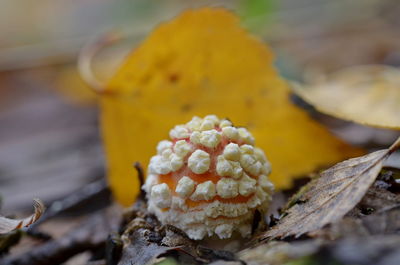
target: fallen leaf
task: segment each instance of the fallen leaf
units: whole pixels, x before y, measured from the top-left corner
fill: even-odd
[[[30,225],[38,220],[44,212],[45,211],[45,207],[43,203],[38,199],[34,199],[34,213],[30,216],[26,218],[22,219],[12,219],[1,216],[0,217],[0,234],[3,234],[8,233],[14,230],[29,226]]]
[[[297,203],[288,209],[279,223],[270,230],[261,235],[260,239],[263,240],[271,238],[283,238],[289,236],[294,236],[298,237],[305,233],[319,229],[328,224],[339,220],[359,203],[377,177],[382,168],[384,162],[391,153],[400,148],[400,137],[390,148],[371,153],[367,155],[347,160],[337,164],[321,173],[320,177],[312,182],[300,196],[297,196]]]
[[[171,21],[160,25],[130,54],[111,80],[101,96],[102,128],[108,162],[110,184],[118,201],[125,205],[132,204],[139,191],[139,183],[133,176],[132,163],[138,161],[145,166],[154,153],[157,142],[167,136],[170,129],[189,120],[194,116],[203,116],[213,114],[231,119],[237,126],[246,126],[253,134],[259,147],[263,148],[273,166],[271,178],[277,188],[289,188],[294,177],[306,174],[321,166],[334,163],[349,157],[361,155],[361,150],[350,146],[335,137],[290,101],[290,91],[285,81],[281,79],[273,65],[274,56],[268,47],[241,27],[239,18],[227,10],[220,8],[204,8],[186,11]]]
[[[294,84],[293,88],[295,93],[302,97],[305,101],[314,106],[317,110],[335,117],[367,125],[387,128],[400,129],[400,69],[394,67],[379,65],[367,65],[347,68],[327,76],[327,77],[313,83],[302,86]]]

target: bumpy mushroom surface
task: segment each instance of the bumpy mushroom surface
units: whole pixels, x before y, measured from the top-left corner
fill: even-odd
[[[216,115],[209,115],[204,118],[195,117],[186,124],[176,126],[169,133],[171,140],[162,140],[157,147],[157,155],[152,157],[149,164],[146,182],[143,188],[146,192],[148,197],[148,210],[156,215],[163,224],[171,224],[185,231],[190,238],[198,240],[215,235],[222,239],[230,238],[235,230],[243,237],[248,237],[251,233],[252,221],[256,210],[264,212],[268,206],[273,189],[273,185],[268,178],[271,169],[270,164],[262,150],[254,146],[254,139],[247,129],[234,127],[231,122],[225,119],[221,120]]]

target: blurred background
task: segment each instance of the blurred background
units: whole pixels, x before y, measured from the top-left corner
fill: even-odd
[[[77,57],[83,46],[102,34],[118,30],[128,36],[143,36],[159,23],[174,16],[184,9],[206,5],[224,6],[236,11],[241,17],[245,26],[271,45],[277,55],[276,65],[283,76],[300,81],[310,75],[326,73],[351,65],[364,64],[384,64],[400,66],[400,4],[395,0],[274,0],[196,1],[180,0],[160,1],[138,0],[0,0],[0,193],[2,214],[16,213],[30,210],[33,198],[40,198],[48,204],[83,189],[90,183],[95,183],[94,190],[104,190],[104,158],[98,128],[98,111],[96,103],[96,95],[82,80],[77,69]],[[378,137],[374,141],[383,144],[388,143],[387,133],[384,129],[379,135],[384,135],[383,140]],[[348,140],[359,141],[358,133],[354,138],[346,131]],[[365,133],[365,142],[377,134]]]

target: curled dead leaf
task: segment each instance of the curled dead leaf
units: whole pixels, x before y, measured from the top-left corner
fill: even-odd
[[[305,233],[319,229],[328,224],[340,220],[347,213],[357,205],[375,180],[382,168],[384,162],[390,154],[400,148],[400,137],[390,148],[374,152],[364,156],[351,159],[345,161],[337,164],[321,173],[320,177],[311,183],[301,195],[297,196],[297,203],[288,209],[285,214],[287,214],[275,227],[261,235],[260,239],[263,240],[271,238],[283,238],[289,236],[294,236],[298,237]]]
[[[38,220],[44,212],[45,211],[45,207],[42,201],[38,199],[34,199],[34,213],[28,217],[23,219],[12,219],[1,216],[0,217],[0,234],[3,234],[8,233],[14,230],[29,226],[30,225]]]
[[[303,86],[298,84],[293,85],[294,92],[307,102],[323,113],[331,115],[335,117],[367,125],[387,128],[400,129],[400,70],[394,67],[379,65],[367,65],[347,68],[332,74],[322,79]]]

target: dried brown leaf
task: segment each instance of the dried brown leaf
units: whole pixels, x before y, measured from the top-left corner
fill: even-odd
[[[12,219],[1,216],[0,217],[0,234],[3,234],[8,233],[14,230],[29,226],[30,225],[38,220],[44,212],[45,211],[45,207],[43,203],[38,199],[34,199],[34,213],[30,216],[26,218],[22,219]]]
[[[319,229],[325,225],[339,220],[348,212],[355,207],[358,202],[362,199],[369,188],[375,180],[382,168],[383,163],[390,154],[400,147],[400,137],[390,148],[371,153],[367,155],[347,160],[336,165],[321,173],[321,176],[311,184],[305,192],[299,196],[296,204],[287,210],[287,215],[274,227],[261,236],[261,240],[269,238],[281,238],[289,236],[300,236],[305,233]]]

